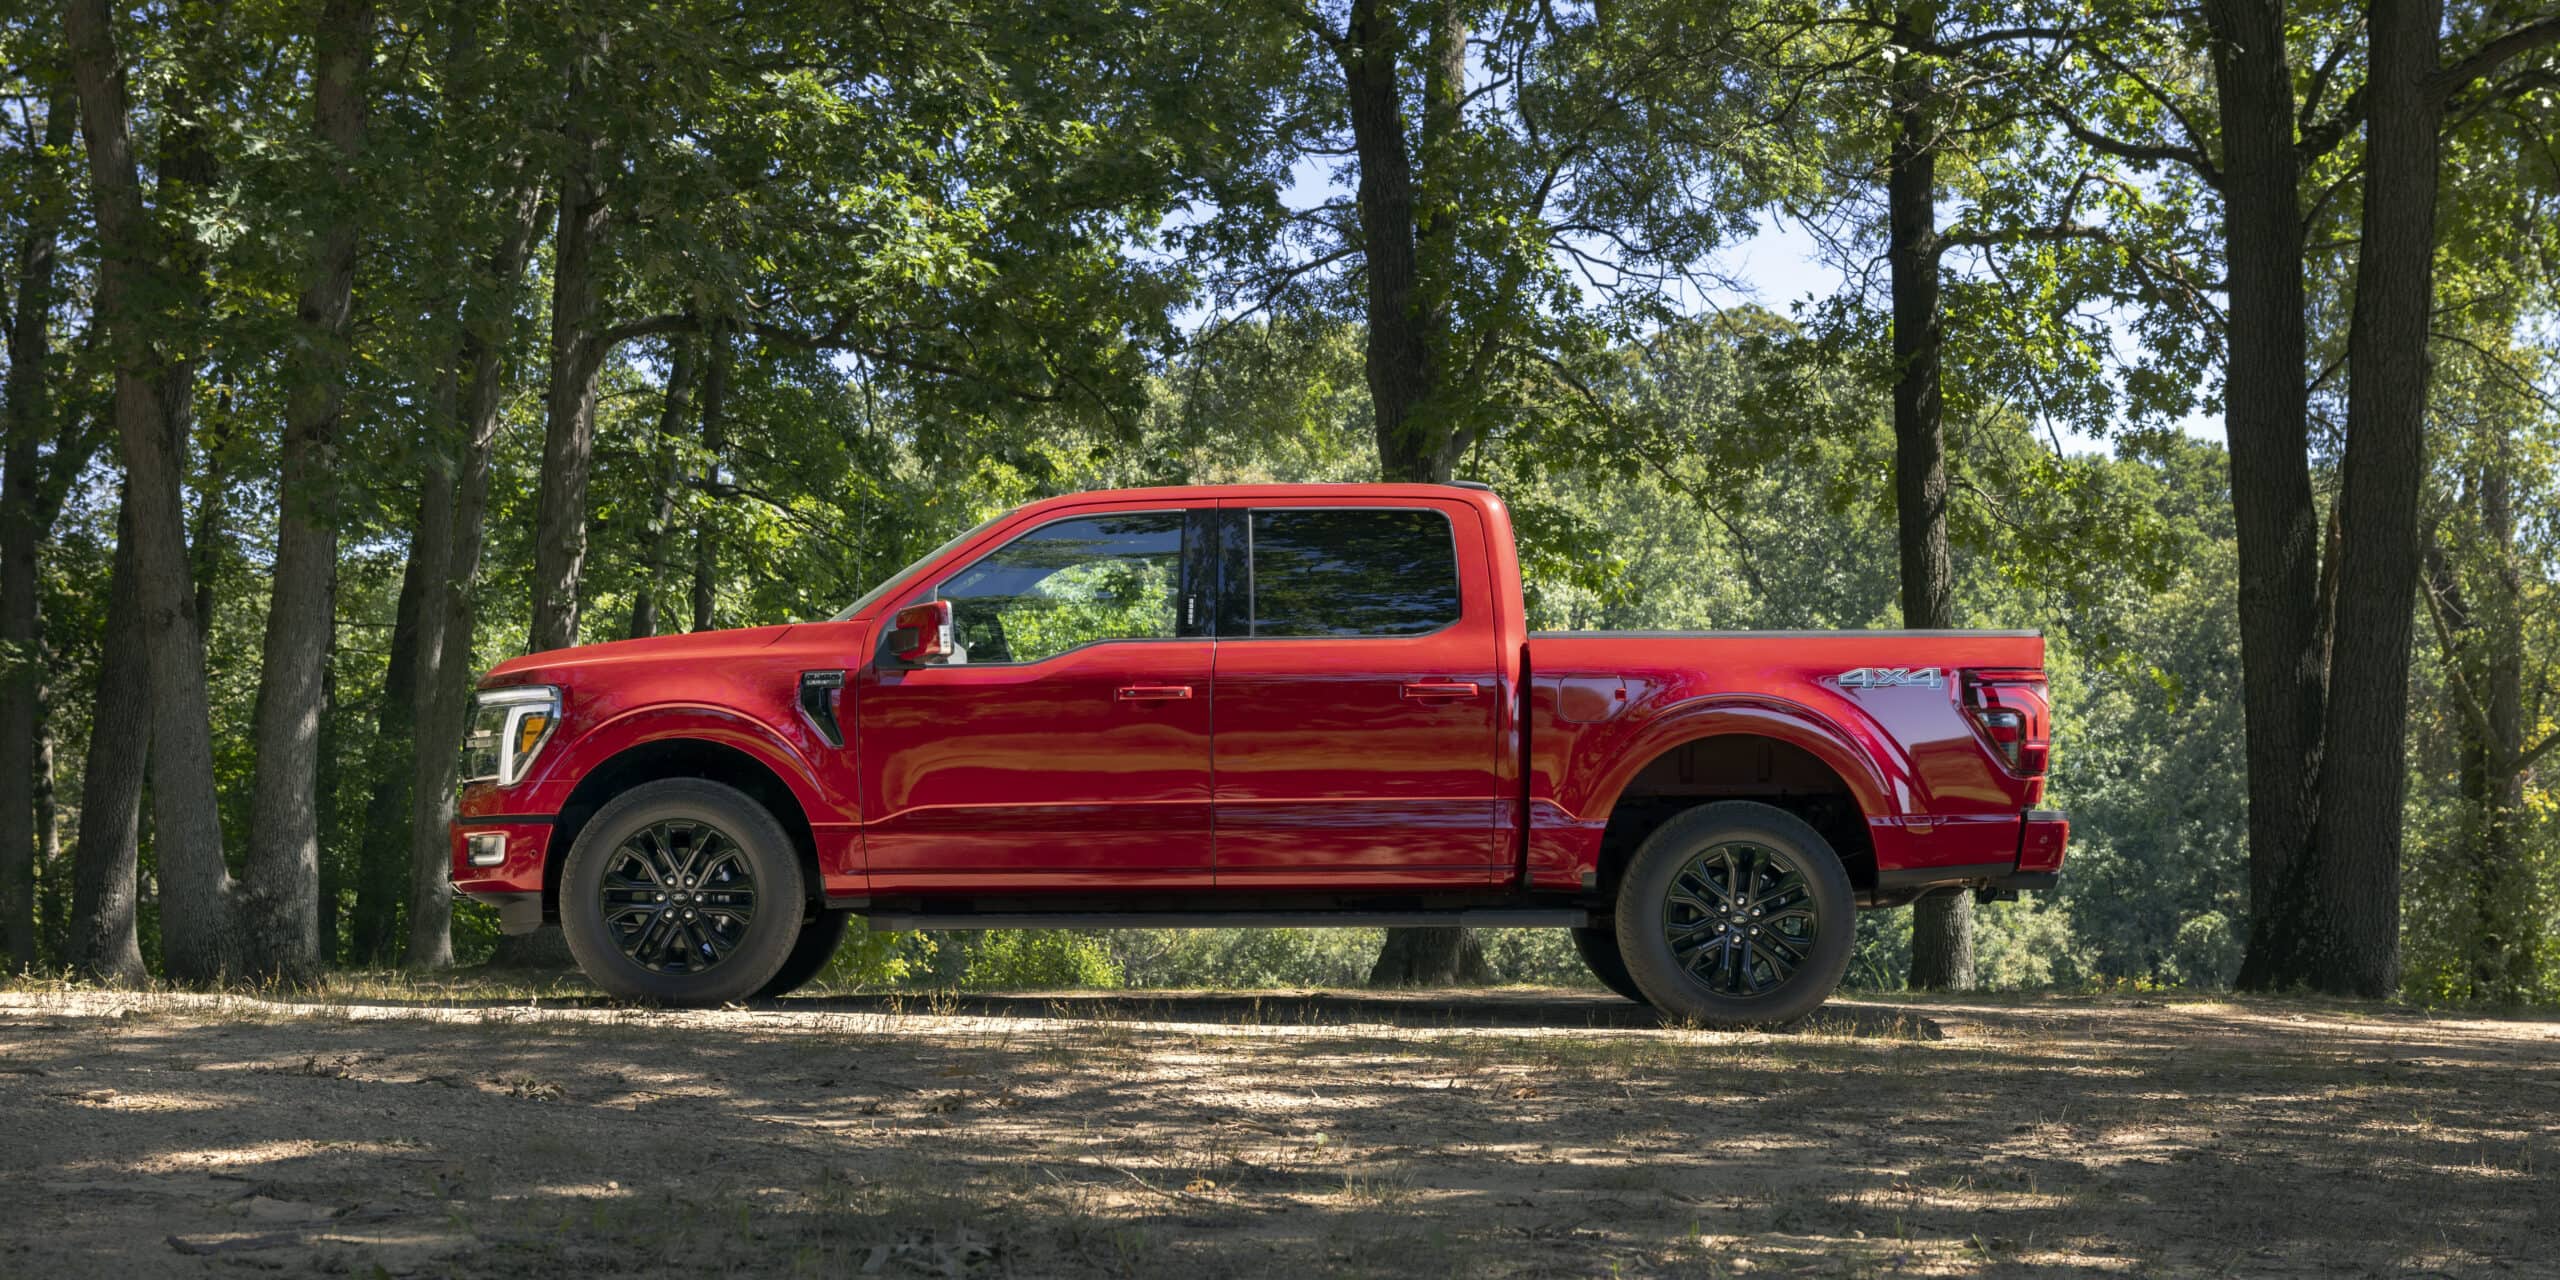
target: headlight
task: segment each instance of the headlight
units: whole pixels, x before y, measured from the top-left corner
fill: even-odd
[[[492,781],[508,787],[520,780],[556,726],[560,707],[560,690],[551,686],[516,686],[477,693],[463,744],[460,771],[462,783]]]

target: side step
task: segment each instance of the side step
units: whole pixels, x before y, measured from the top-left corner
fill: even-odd
[[[994,914],[886,912],[867,914],[867,926],[875,931],[956,931],[1057,928],[1104,929],[1179,928],[1225,928],[1582,927],[1588,925],[1590,912],[1579,908],[1378,912],[1348,911],[1247,911],[1073,912]]]

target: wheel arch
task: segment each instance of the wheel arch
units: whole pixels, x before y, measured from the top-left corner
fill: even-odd
[[[1608,798],[1595,814],[1604,824],[1594,868],[1603,892],[1612,891],[1638,843],[1663,823],[1692,808],[1721,800],[1749,800],[1769,804],[1803,818],[1834,847],[1858,892],[1874,890],[1878,863],[1869,821],[1898,813],[1894,787],[1859,740],[1829,718],[1801,705],[1772,697],[1702,699],[1667,710],[1620,756],[1618,764],[1596,791]]]
[[[672,778],[697,778],[727,785],[743,793],[770,812],[790,838],[803,873],[806,894],[813,905],[824,900],[815,833],[804,802],[782,770],[738,743],[671,733],[627,745],[592,768],[581,778],[555,819],[544,874],[543,901],[546,918],[557,919],[559,891],[568,856],[587,823],[612,799],[646,783]]]

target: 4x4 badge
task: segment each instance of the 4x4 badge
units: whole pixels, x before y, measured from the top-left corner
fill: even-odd
[[[1937,688],[1943,685],[1939,668],[1892,668],[1872,667],[1855,669],[1841,673],[1836,678],[1839,685],[1845,688],[1874,688],[1912,686]]]

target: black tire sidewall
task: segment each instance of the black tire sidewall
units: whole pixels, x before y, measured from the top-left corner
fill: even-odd
[[[1770,805],[1727,800],[1688,810],[1655,830],[1638,849],[1622,879],[1616,908],[1615,931],[1621,957],[1634,981],[1663,1013],[1720,1026],[1782,1025],[1804,1017],[1828,999],[1845,973],[1854,950],[1857,904],[1846,870],[1829,843],[1801,818]],[[1673,877],[1703,848],[1738,839],[1782,849],[1803,867],[1816,915],[1817,935],[1812,956],[1782,988],[1765,996],[1738,999],[1713,992],[1693,978],[1673,956],[1661,910]]]
[[[617,998],[675,1005],[715,1005],[752,998],[781,968],[797,942],[806,910],[805,881],[796,848],[771,813],[739,790],[708,780],[685,778],[647,782],[611,800],[584,825],[569,855],[560,886],[559,913],[570,950],[591,982]],[[702,974],[668,974],[651,971],[625,956],[605,925],[598,895],[615,849],[634,832],[650,824],[671,819],[696,821],[711,825],[738,845],[755,879],[758,896],[745,938],[726,959]]]
[[[1591,973],[1606,987],[1618,995],[1640,1004],[1650,1003],[1628,971],[1615,937],[1613,920],[1600,916],[1593,925],[1571,930],[1577,951]]]
[[[774,999],[788,994],[804,985],[824,969],[844,940],[853,912],[841,910],[822,910],[806,919],[782,967],[753,994],[755,999]]]

